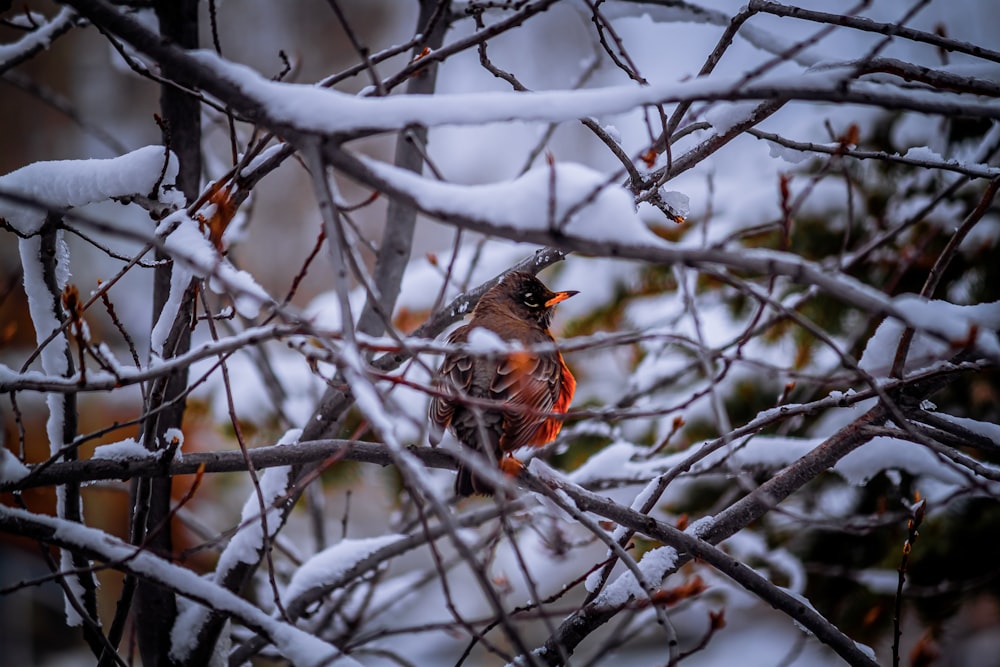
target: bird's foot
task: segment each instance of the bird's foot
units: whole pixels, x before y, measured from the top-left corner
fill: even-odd
[[[500,470],[508,476],[514,478],[518,477],[524,468],[524,464],[517,458],[511,455],[504,455],[499,463]]]

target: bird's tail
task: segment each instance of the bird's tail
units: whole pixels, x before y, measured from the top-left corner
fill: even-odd
[[[466,497],[474,495],[482,495],[489,496],[493,494],[493,487],[488,481],[472,473],[470,469],[460,466],[457,471],[454,488],[456,495],[460,497]]]
[[[487,478],[474,473],[471,469],[460,465],[457,470],[454,489],[457,497],[465,497],[474,495],[493,496],[495,491],[495,484]],[[498,442],[492,444],[492,450],[491,455],[486,455],[482,449],[476,448],[479,452],[474,455],[481,459],[487,466],[498,466],[503,470],[503,463],[506,458]]]
[[[462,497],[473,495],[482,495],[489,496],[494,495],[494,483],[473,473],[467,468],[459,466],[455,482],[455,492],[457,496]],[[522,472],[525,466],[521,461],[512,455],[498,454],[498,464],[500,471],[510,478],[517,478]]]
[[[451,423],[456,437],[466,451],[477,457],[487,466],[497,466],[503,457],[503,451],[500,445],[503,415],[498,412],[473,416],[469,414],[461,415]],[[470,468],[459,465],[454,488],[457,497],[477,495],[492,496],[495,490],[494,483],[480,475],[474,474]]]

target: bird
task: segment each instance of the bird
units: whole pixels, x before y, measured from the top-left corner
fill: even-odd
[[[451,333],[447,341],[456,347],[469,343],[470,333],[479,328],[485,329],[510,345],[510,351],[479,355],[467,349],[453,349],[443,357],[437,380],[438,390],[431,400],[428,412],[431,444],[437,445],[446,429],[450,429],[460,443],[484,455],[508,474],[516,474],[523,465],[511,453],[524,446],[540,446],[553,441],[563,425],[558,415],[566,414],[575,392],[576,382],[549,330],[555,306],[579,292],[575,291],[552,292],[532,273],[513,271],[504,275],[500,282],[482,295],[468,322]],[[459,464],[454,486],[457,497],[493,494],[493,484]]]

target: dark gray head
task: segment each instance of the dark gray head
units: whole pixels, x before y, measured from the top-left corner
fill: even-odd
[[[536,323],[543,329],[548,329],[555,305],[578,293],[577,291],[552,292],[534,275],[524,272],[515,271],[505,275],[500,283],[489,290],[482,296],[476,310],[487,309],[495,309],[511,313],[521,319]]]

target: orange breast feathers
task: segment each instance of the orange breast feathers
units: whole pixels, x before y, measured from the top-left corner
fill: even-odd
[[[561,354],[557,352],[558,358],[560,380],[554,402],[551,408],[551,414],[565,414],[568,410],[574,396],[576,388],[576,380],[566,364]],[[550,443],[556,438],[562,427],[563,420],[553,417],[549,417],[540,424],[529,444],[533,446],[540,446]]]
[[[501,447],[506,451],[526,446],[539,447],[555,440],[562,426],[562,419],[552,416],[566,414],[576,392],[576,381],[559,352],[537,356],[522,352],[509,355],[507,366],[516,369],[513,373],[518,378],[508,390],[508,402],[535,410],[534,414],[510,415],[506,421]]]

